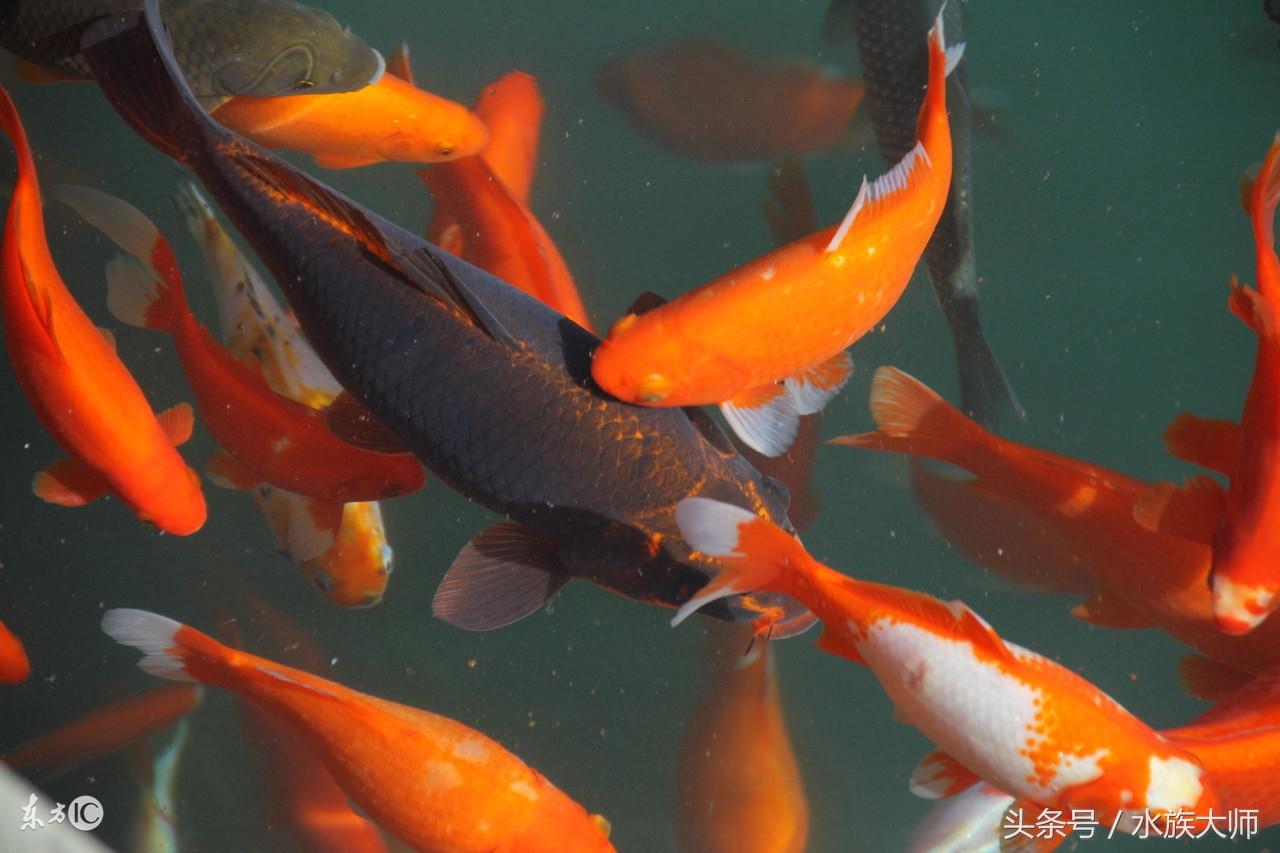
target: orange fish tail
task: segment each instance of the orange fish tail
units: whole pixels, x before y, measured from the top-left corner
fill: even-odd
[[[832,443],[931,458],[969,468],[975,456],[990,451],[999,439],[962,413],[917,379],[894,367],[884,366],[877,370],[873,379],[870,405],[877,427],[876,432],[843,436],[829,441]]]
[[[941,141],[940,134],[944,135],[949,149],[950,130],[946,112],[946,78],[963,56],[964,43],[948,46],[945,42],[943,19],[944,10],[940,10],[928,35],[929,56],[928,82],[925,98],[917,120],[917,139],[924,141],[932,154],[934,147],[934,140]]]
[[[103,631],[120,643],[140,650],[145,654],[138,666],[156,677],[181,681],[194,681],[215,686],[234,688],[238,680],[235,673],[235,659],[240,653],[227,647],[205,634],[169,618],[145,611],[133,609],[114,609],[106,611],[102,623]]]
[[[1274,219],[1276,207],[1280,202],[1280,133],[1278,133],[1269,150],[1252,188],[1249,210],[1253,223],[1256,241],[1259,251],[1272,252],[1274,247]]]

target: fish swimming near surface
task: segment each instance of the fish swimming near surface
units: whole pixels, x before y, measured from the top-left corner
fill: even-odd
[[[226,646],[194,629],[157,614],[131,609],[112,609],[105,613],[101,628],[117,642],[143,651],[139,667],[161,678],[200,682],[235,692],[288,726],[321,756],[327,769],[357,807],[392,835],[418,850],[439,853],[609,851],[608,822],[588,812],[535,770],[484,734],[452,719],[354,691],[339,684]]]
[[[858,81],[830,72],[804,61],[765,59],[716,38],[697,37],[637,48],[610,61],[597,72],[597,91],[628,114],[639,131],[668,150],[697,161],[714,163],[768,160],[790,154],[797,155],[836,147],[845,142],[864,90]]]
[[[438,589],[433,611],[452,624],[480,630],[511,623],[537,610],[572,577],[583,577],[636,600],[677,606],[707,582],[707,565],[680,537],[674,518],[675,502],[689,494],[713,495],[786,524],[784,495],[747,464],[702,413],[634,408],[610,399],[591,383],[589,365],[598,339],[541,303],[330,190],[209,119],[184,89],[150,2],[148,17],[106,27],[84,45],[96,77],[123,116],[162,152],[192,168],[274,275],[294,309],[302,328],[335,376],[370,414],[361,427],[387,429],[454,489],[512,520],[492,526],[464,548]],[[753,620],[765,602],[742,596],[711,616]],[[785,604],[796,628],[811,625],[807,613],[792,602]]]
[[[919,112],[915,146],[888,173],[862,187],[842,222],[761,257],[644,314],[629,313],[615,323],[593,360],[592,375],[603,389],[628,402],[652,406],[718,405],[738,437],[757,451],[774,457],[786,451],[795,438],[800,417],[822,410],[848,380],[853,366],[846,349],[883,319],[900,298],[942,211],[951,183],[950,133],[946,113],[946,72],[959,62],[962,46],[947,51],[940,17],[928,36],[930,64],[928,92]]]
[[[1004,410],[1025,419],[1024,410],[984,336],[981,321],[973,236],[973,195],[971,157],[972,109],[964,66],[948,77],[947,89],[953,157],[951,190],[936,229],[925,249],[924,256],[938,301],[951,329],[958,360],[962,409],[987,424]],[[897,163],[915,144],[915,119],[923,101],[929,63],[922,38],[930,23],[929,7],[937,8],[935,0],[833,0],[824,25],[828,42],[852,29],[856,35],[866,93],[866,103],[880,150],[886,162]],[[949,38],[962,41],[963,4],[957,0],[946,4],[944,14]]]
[[[22,642],[4,623],[0,621],[0,684],[16,684],[24,682],[29,676],[31,668],[29,658]]]
[[[233,96],[269,97],[300,92],[327,93],[355,91],[379,80],[386,65],[381,55],[323,11],[288,0],[165,0],[161,16],[173,36],[175,55],[195,94],[209,110]],[[20,57],[20,73],[29,79],[90,79],[89,69],[80,52],[80,37],[96,20],[142,9],[142,0],[8,0],[0,6],[0,46]]]
[[[814,560],[796,538],[768,521],[727,505],[698,497],[682,500],[677,512],[682,533],[699,549],[722,560],[722,573],[677,612],[675,625],[703,603],[738,589],[770,589],[800,598],[825,625],[819,648],[869,667],[896,708],[897,717],[917,728],[938,747],[921,761],[911,777],[911,791],[930,800],[955,795],[981,779],[1017,797],[1024,808],[1089,809],[1101,824],[1130,811],[1148,810],[1156,817],[1180,811],[1202,816],[1220,804],[1202,765],[1191,753],[1160,736],[1094,685],[1055,661],[1002,639],[992,627],[961,601],[945,602],[923,593],[848,577]]]
[[[33,155],[15,107],[7,92],[0,88],[0,127],[13,143],[18,157],[18,177],[8,209],[0,252],[0,294],[6,350],[21,389],[47,431],[69,455],[37,473],[33,489],[42,499],[63,506],[80,506],[111,493],[116,496],[141,519],[173,535],[191,535],[205,523],[207,510],[199,479],[174,448],[188,439],[194,426],[191,406],[182,403],[157,416],[131,373],[116,354],[113,337],[90,320],[72,296],[54,264],[45,235],[42,204]]]
[[[1230,634],[1243,634],[1255,629],[1280,605],[1280,497],[1280,260],[1274,250],[1274,215],[1280,200],[1280,138],[1278,134],[1245,200],[1254,233],[1258,289],[1232,282],[1230,308],[1258,337],[1253,376],[1238,427],[1228,439],[1236,453],[1227,471],[1231,484],[1224,496],[1214,480],[1198,481],[1180,489],[1168,483],[1157,485],[1142,510],[1152,526],[1210,542],[1214,554],[1210,577],[1214,613],[1220,627]],[[1198,419],[1184,418],[1181,422],[1182,456],[1197,462],[1206,452],[1213,466],[1214,444],[1222,445],[1223,433],[1194,435],[1195,427],[1207,425]]]

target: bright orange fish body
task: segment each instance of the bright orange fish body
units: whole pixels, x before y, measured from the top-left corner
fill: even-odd
[[[794,439],[799,416],[820,410],[847,380],[851,367],[845,349],[883,319],[902,294],[941,214],[951,181],[951,148],[945,100],[948,58],[939,21],[930,33],[929,88],[917,125],[918,144],[894,169],[861,190],[844,222],[770,253],[643,315],[628,314],[616,323],[596,353],[591,371],[598,385],[618,398],[635,404],[669,406],[720,404],[733,429],[749,446],[768,455],[780,455]]]
[[[944,602],[925,594],[850,578],[813,560],[796,538],[771,523],[739,508],[702,498],[686,498],[677,509],[682,534],[699,550],[722,561],[721,573],[678,612],[676,622],[709,601],[741,589],[766,589],[791,595],[806,604],[825,625],[819,648],[870,667],[902,718],[918,728],[939,747],[920,763],[912,777],[912,791],[929,799],[959,793],[982,779],[1027,803],[1049,808],[1092,810],[1099,821],[1109,821],[1122,811],[1146,809],[1161,815],[1180,809],[1202,815],[1217,801],[1200,765],[1189,753],[1169,743],[1091,683],[1051,660],[1000,638],[993,628],[961,602]]]
[[[989,524],[1022,523],[1027,513],[1049,533],[1040,542],[1015,528],[1006,537],[1024,550],[1019,563],[1044,571],[1060,567],[1061,576],[1040,575],[1033,584],[1042,589],[1085,591],[1084,573],[1094,595],[1075,612],[1088,621],[1115,627],[1155,626],[1210,657],[1237,670],[1254,673],[1280,662],[1280,625],[1269,622],[1246,636],[1230,636],[1219,630],[1214,619],[1208,581],[1210,550],[1206,544],[1142,526],[1134,517],[1152,492],[1152,484],[1105,468],[1007,440],[993,434],[958,411],[917,380],[892,367],[878,369],[872,385],[872,411],[878,431],[834,439],[833,443],[893,452],[950,462],[976,476],[963,487],[976,496],[968,524],[984,526],[980,539],[993,542],[1006,536]],[[998,498],[1021,512],[981,514],[977,508]],[[1209,480],[1198,479],[1195,488],[1214,489]],[[969,553],[979,560],[982,554],[976,548]],[[966,532],[961,543],[976,537]]]
[[[174,535],[187,535],[201,528],[206,518],[206,506],[197,476],[173,447],[190,435],[191,419],[189,406],[176,407],[157,419],[138,384],[116,354],[113,343],[87,317],[66,288],[49,253],[34,162],[24,129],[9,94],[0,88],[0,126],[11,139],[18,154],[18,178],[8,212],[3,239],[0,279],[6,349],[20,386],[44,427],[71,457],[53,464],[36,478],[36,492],[46,499],[68,506],[81,505],[108,493],[116,495],[140,518]]]
[[[1211,575],[1214,613],[1222,630],[1238,635],[1255,629],[1280,603],[1280,452],[1280,262],[1275,254],[1273,233],[1275,208],[1280,199],[1280,137],[1271,147],[1254,184],[1249,202],[1256,248],[1258,291],[1236,285],[1231,298],[1232,310],[1259,335],[1254,373],[1240,423],[1240,436],[1223,518],[1213,537],[1213,566]]]
[[[311,154],[318,165],[328,168],[351,168],[387,161],[418,163],[441,162],[474,154],[485,145],[488,133],[483,122],[466,107],[417,88],[387,73],[378,82],[353,92],[264,98],[235,97],[213,112],[218,122],[268,148],[286,148]]]
[[[4,623],[0,621],[0,684],[17,684],[26,680],[30,673],[30,662],[24,647],[20,639],[10,631]]]
[[[612,850],[599,818],[593,817],[536,771],[484,734],[447,718],[353,691],[333,682],[226,647],[198,631],[161,616],[138,610],[109,610],[103,619],[103,630],[119,642],[143,649],[142,669],[161,677],[196,681],[233,690],[288,725],[322,756],[328,770],[354,803],[385,830],[419,851],[539,853]]]
[[[412,493],[426,480],[420,463],[408,453],[378,453],[348,444],[330,430],[324,413],[280,395],[270,388],[256,359],[233,356],[195,319],[186,301],[181,277],[168,242],[148,219],[129,204],[90,188],[60,187],[58,196],[134,256],[118,258],[108,269],[112,311],[124,322],[169,332],[205,425],[224,450],[209,467],[210,473],[228,484],[244,488],[263,482],[300,494],[332,501],[369,501]]]

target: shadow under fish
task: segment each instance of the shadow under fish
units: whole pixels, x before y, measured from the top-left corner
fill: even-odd
[[[584,578],[637,601],[677,606],[706,584],[712,565],[681,538],[674,516],[677,501],[692,494],[727,501],[787,525],[785,489],[760,476],[733,448],[704,413],[628,406],[603,394],[590,379],[590,362],[599,339],[533,298],[343,197],[207,118],[182,82],[151,0],[145,14],[102,23],[86,34],[83,50],[102,88],[123,117],[151,144],[193,170],[274,275],[323,361],[362,406],[341,405],[339,411],[359,410],[387,429],[455,490],[512,520],[490,526],[460,552],[437,592],[434,613],[456,626],[480,631],[509,624],[537,610],[573,577]],[[711,616],[734,621],[753,620],[771,605],[783,608],[785,633],[812,625],[812,616],[794,601],[739,594]]]

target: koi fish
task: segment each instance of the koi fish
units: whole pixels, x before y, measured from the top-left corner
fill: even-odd
[[[225,647],[210,637],[173,620],[141,610],[113,609],[104,614],[102,629],[117,642],[142,650],[141,669],[162,678],[200,682],[234,691],[289,726],[320,754],[329,772],[356,805],[391,834],[419,851],[513,851],[610,850],[607,821],[591,814],[514,755],[483,734],[451,719],[357,692],[317,676]]]
[[[1151,529],[1138,522],[1154,485],[1105,468],[1003,439],[973,422],[916,379],[894,368],[882,367],[872,381],[871,407],[878,431],[833,439],[831,443],[929,458],[953,464],[976,476],[964,487],[979,501],[999,498],[1031,514],[1035,524],[1050,531],[1042,541],[1013,529],[1005,534],[1023,550],[1023,562],[1035,563],[1043,573],[1059,567],[1067,571],[1060,577],[1040,575],[1040,588],[1077,589],[1093,585],[1094,593],[1072,611],[1075,616],[1098,625],[1121,628],[1157,627],[1227,668],[1252,674],[1280,662],[1280,620],[1241,637],[1227,635],[1216,627],[1207,579],[1211,555],[1207,544]],[[1021,515],[987,513],[971,516],[971,524],[1020,523]],[[1191,481],[1198,487],[1221,494],[1217,485],[1203,477]],[[1003,533],[993,527],[975,535],[992,540]]]
[[[972,108],[964,66],[947,78],[953,163],[951,188],[937,226],[923,253],[937,299],[952,332],[959,367],[961,408],[980,422],[988,423],[1001,411],[1010,411],[1023,420],[1027,416],[983,334],[973,242],[972,173],[970,161]],[[922,0],[834,0],[826,20],[831,29],[835,17],[855,31],[866,90],[866,102],[880,151],[888,163],[897,163],[915,144],[915,119],[922,105],[930,62],[920,40],[929,26],[929,8],[936,5]],[[963,31],[963,4],[954,2],[945,5],[946,29],[958,41]]]
[[[1274,522],[1280,511],[1280,462],[1275,456],[1280,437],[1280,315],[1280,262],[1274,250],[1274,214],[1280,199],[1280,134],[1271,147],[1249,195],[1247,207],[1251,217],[1256,248],[1258,290],[1232,282],[1230,309],[1259,336],[1253,377],[1234,442],[1236,451],[1225,496],[1198,486],[1179,490],[1169,484],[1158,485],[1153,493],[1148,515],[1160,526],[1177,523],[1165,521],[1163,516],[1192,515],[1207,523],[1195,523],[1189,535],[1206,529],[1212,531],[1213,564],[1210,575],[1214,614],[1220,628],[1229,634],[1243,634],[1255,629],[1280,603],[1280,534]]]
[[[277,394],[267,384],[255,359],[232,356],[196,319],[187,304],[183,283],[169,243],[150,221],[130,204],[89,187],[61,186],[53,194],[127,252],[108,265],[109,307],[120,322],[170,333],[202,418],[221,448],[205,469],[216,482],[234,488],[248,488],[263,482],[297,493],[336,502],[371,500],[409,494],[421,488],[425,478],[420,464],[407,453],[383,453],[354,446],[340,439],[326,424],[326,414]]]
[[[917,146],[884,176],[862,186],[843,222],[749,263],[642,316],[627,314],[615,324],[593,359],[592,375],[602,388],[625,401],[650,406],[718,405],[736,434],[751,448],[772,457],[783,453],[795,439],[799,416],[820,411],[845,384],[853,366],[845,350],[886,315],[904,290],[941,213],[951,181],[950,135],[946,114],[945,74],[959,59],[962,45],[947,52],[940,17],[929,34],[930,71],[928,92],[919,117]]]
[[[328,407],[342,390],[301,333],[294,320],[283,311],[261,275],[232,242],[204,198],[192,184],[184,184],[175,200],[205,258],[219,311],[220,332],[227,349],[234,354],[252,354],[262,367],[263,377],[272,390],[313,409]],[[341,606],[366,607],[378,603],[384,594],[393,565],[393,549],[389,546],[380,507],[376,502],[342,503],[311,498],[261,483],[248,491],[271,529],[277,549],[289,556],[330,601]]]
[[[7,353],[21,389],[43,425],[69,456],[50,465],[35,477],[34,492],[44,500],[63,506],[81,506],[107,494],[114,494],[142,520],[174,535],[188,535],[201,528],[207,516],[199,479],[173,447],[189,438],[194,423],[190,406],[182,403],[156,416],[137,382],[115,353],[114,338],[89,320],[61,279],[48,248],[34,159],[15,106],[7,92],[0,88],[0,127],[13,143],[18,157],[18,178],[7,213],[0,262],[0,295]]]
[[[391,75],[384,75],[380,80],[357,91],[324,95],[300,95],[284,98],[234,98],[215,110],[217,121],[269,149],[285,148],[310,154],[318,166],[334,169],[354,168],[381,162],[436,163],[468,156],[482,150],[489,136],[485,124],[465,106],[415,87]]]
[[[770,642],[757,643],[745,657],[741,653],[748,636],[741,629],[708,633],[706,644],[710,676],[697,706],[686,722],[678,756],[677,781],[677,823],[682,849],[702,853],[802,853],[806,848],[809,825],[808,803],[784,718],[777,680],[777,666]]]
[[[176,824],[177,809],[176,790],[177,770],[187,743],[189,732],[188,720],[184,718],[177,723],[169,740],[158,752],[148,747],[135,753],[133,773],[142,793],[138,817],[135,825],[133,847],[134,853],[178,853],[180,849]]]
[[[287,0],[166,0],[161,17],[173,35],[180,68],[207,109],[235,96],[269,97],[296,92],[329,93],[356,90],[379,81],[385,64],[380,54],[325,12]],[[90,79],[91,74],[80,52],[80,36],[95,20],[142,7],[141,0],[8,0],[0,10],[0,46],[20,57],[19,74],[29,80]]]
[[[785,523],[785,497],[743,460],[704,414],[630,407],[608,398],[590,383],[589,361],[598,339],[537,301],[334,192],[208,119],[184,89],[149,1],[147,23],[138,27],[139,15],[101,31],[84,46],[98,81],[123,117],[164,153],[192,168],[270,270],[294,308],[302,328],[335,376],[371,414],[453,488],[512,521],[492,525],[464,548],[438,588],[432,611],[452,624],[478,630],[509,624],[538,609],[575,576],[637,600],[675,606],[707,582],[709,564],[685,545],[674,522],[675,501],[691,493],[714,495]],[[737,620],[755,619],[762,607],[781,606],[795,622],[784,622],[783,633],[812,623],[795,602],[770,603],[743,596],[708,615]]]
[[[678,610],[675,625],[703,604],[742,589],[766,589],[793,596],[805,603],[825,625],[819,648],[870,667],[903,720],[915,726],[938,747],[917,766],[911,781],[912,792],[930,799],[955,795],[981,779],[1027,803],[1049,808],[1092,810],[1100,821],[1138,809],[1161,815],[1180,810],[1202,815],[1218,802],[1201,765],[1191,754],[1161,737],[1097,687],[1056,662],[1000,638],[995,630],[962,602],[944,602],[926,594],[850,578],[814,560],[795,537],[770,522],[734,507],[700,497],[682,500],[676,513],[682,532],[695,548],[721,560],[722,570],[712,582]]]
[[[31,667],[25,648],[20,639],[10,631],[4,623],[0,621],[0,684],[16,684],[24,682],[29,676]]]
[[[201,701],[201,689],[192,685],[172,685],[113,702],[37,737],[25,745],[0,755],[0,761],[15,769],[35,768],[44,772],[81,765],[118,751],[149,735],[167,728],[193,711]]]
[[[864,92],[859,81],[831,73],[808,62],[760,58],[715,38],[696,37],[637,48],[605,64],[596,75],[597,91],[628,115],[639,132],[669,151],[697,161],[714,163],[769,160],[786,154],[797,155],[837,147],[845,141]]]

